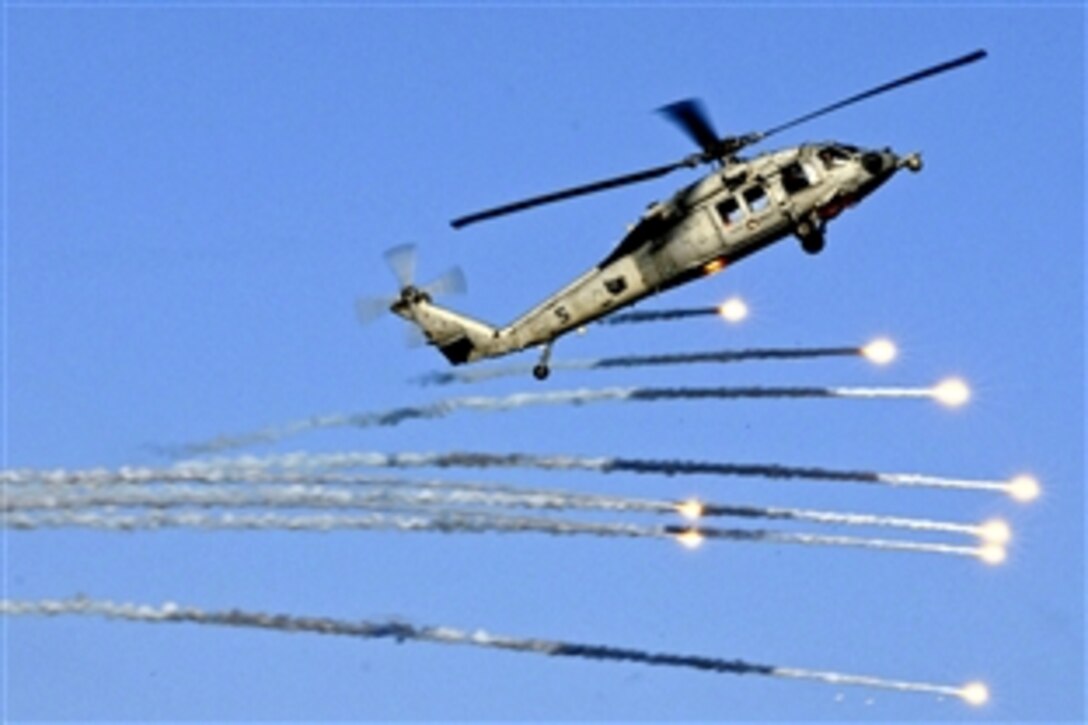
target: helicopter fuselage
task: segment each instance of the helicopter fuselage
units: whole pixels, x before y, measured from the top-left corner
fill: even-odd
[[[899,157],[890,150],[871,151],[836,143],[807,144],[758,155],[748,160],[731,160],[664,201],[651,204],[606,259],[508,325],[498,329],[432,304],[426,294],[412,302],[398,301],[392,311],[420,325],[426,336],[454,365],[497,356],[544,344],[546,350],[535,374],[544,378],[551,344],[560,336],[657,293],[721,271],[740,260],[786,237],[797,236],[806,252],[817,253],[823,248],[825,227],[829,221],[886,182],[899,168],[921,169],[920,156]]]
[[[449,223],[456,228],[585,195],[650,181],[681,170],[710,164],[715,169],[664,202],[651,204],[615,248],[602,262],[507,326],[499,329],[433,304],[429,295],[451,285],[435,284],[419,289],[411,283],[414,261],[401,247],[387,252],[387,260],[401,282],[401,294],[389,309],[419,326],[431,344],[436,345],[453,365],[543,345],[542,357],[532,373],[539,379],[547,377],[551,344],[561,335],[652,295],[717,272],[786,237],[796,235],[805,251],[813,255],[823,250],[827,223],[880,187],[902,167],[918,172],[922,165],[918,153],[899,158],[891,149],[867,150],[835,142],[804,144],[741,159],[739,152],[774,135],[869,99],[977,62],[988,56],[982,48],[888,81],[763,130],[720,136],[699,98],[685,98],[656,109],[683,132],[700,150],[676,161],[529,197],[455,218]],[[361,300],[358,309],[362,320],[373,307]]]

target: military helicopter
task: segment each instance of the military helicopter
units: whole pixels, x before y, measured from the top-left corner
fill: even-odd
[[[664,201],[651,203],[619,243],[601,262],[506,327],[495,327],[434,304],[432,296],[464,288],[463,275],[456,269],[430,285],[416,286],[412,281],[415,264],[414,248],[406,245],[389,250],[385,257],[401,284],[399,296],[386,300],[362,299],[356,305],[360,318],[368,321],[386,309],[420,327],[428,343],[436,346],[454,366],[540,346],[544,347],[532,374],[539,380],[547,379],[552,346],[558,337],[647,297],[716,273],[792,234],[806,253],[817,254],[824,248],[827,223],[886,183],[902,167],[917,172],[923,167],[919,153],[899,156],[889,148],[874,151],[839,142],[807,143],[745,158],[739,152],[776,134],[855,103],[985,58],[987,51],[981,49],[872,88],[766,130],[737,136],[719,136],[699,99],[684,99],[657,110],[681,128],[700,149],[679,161],[514,202],[454,219],[450,224],[457,229],[489,219],[580,196],[659,178],[675,171],[709,165],[713,170]]]

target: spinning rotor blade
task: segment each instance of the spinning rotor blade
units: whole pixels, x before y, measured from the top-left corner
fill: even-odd
[[[460,228],[471,224],[538,206],[626,185],[638,183],[660,177],[678,169],[695,166],[699,161],[691,159],[685,159],[681,161],[617,177],[607,179],[510,203],[454,219],[450,224],[455,228]]]
[[[356,300],[355,308],[358,321],[362,324],[370,324],[389,311],[391,305],[398,299],[394,297],[361,297]]]
[[[401,289],[412,286],[415,274],[417,250],[414,244],[404,244],[389,249],[383,254],[386,262],[396,277]]]
[[[429,283],[417,289],[413,284],[417,259],[417,248],[410,243],[391,248],[384,253],[385,259],[400,284],[400,294],[395,296],[374,296],[357,298],[355,305],[356,315],[361,324],[369,324],[391,310],[393,305],[407,296],[413,299],[421,292],[433,297],[466,292],[467,285],[463,271],[458,267],[453,267]]]
[[[366,297],[356,299],[356,312],[359,322],[364,325],[369,325],[390,311],[390,307],[398,298]],[[418,327],[410,326],[405,328],[404,343],[408,348],[420,347],[428,341]]]
[[[412,349],[423,347],[428,341],[423,332],[417,327],[414,326],[404,327],[404,333],[403,342],[406,347]]]
[[[453,294],[464,294],[467,290],[467,284],[465,276],[460,267],[453,267],[421,288],[422,291],[432,296],[436,297]]]
[[[579,196],[658,178],[681,168],[693,168],[701,164],[719,161],[726,163],[740,150],[767,137],[832,112],[892,90],[980,60],[987,56],[987,51],[980,49],[966,55],[935,65],[880,85],[763,131],[736,136],[718,137],[702,103],[697,99],[686,99],[664,106],[657,110],[680,127],[703,151],[677,162],[517,201],[454,219],[450,224],[457,229],[474,223]]]
[[[763,138],[861,101],[892,90],[982,59],[987,56],[987,51],[980,49],[966,55],[916,72],[865,91],[794,119],[763,132],[759,137]]]
[[[714,154],[720,146],[721,141],[719,136],[715,130],[703,103],[698,99],[686,99],[666,105],[656,110],[678,126],[707,154]]]

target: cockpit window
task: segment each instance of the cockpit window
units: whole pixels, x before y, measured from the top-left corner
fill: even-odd
[[[782,186],[787,193],[792,195],[802,191],[810,186],[812,182],[809,178],[804,167],[798,162],[793,162],[782,168],[781,173]]]
[[[819,151],[819,157],[826,168],[831,169],[840,166],[851,159],[851,155],[845,148],[836,146],[827,146]]]

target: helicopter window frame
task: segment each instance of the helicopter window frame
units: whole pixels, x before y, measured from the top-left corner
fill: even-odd
[[[841,167],[853,158],[848,151],[838,146],[830,145],[825,147],[818,152],[818,156],[826,169],[833,170]]]
[[[779,175],[783,190],[790,196],[803,192],[818,182],[808,166],[804,164],[798,159],[782,167]]]
[[[741,194],[748,209],[750,215],[758,215],[767,211],[770,207],[770,197],[767,189],[760,184],[754,184],[742,190]]]
[[[738,197],[734,195],[730,194],[715,206],[719,219],[724,227],[729,228],[743,220],[745,214],[744,209]]]

